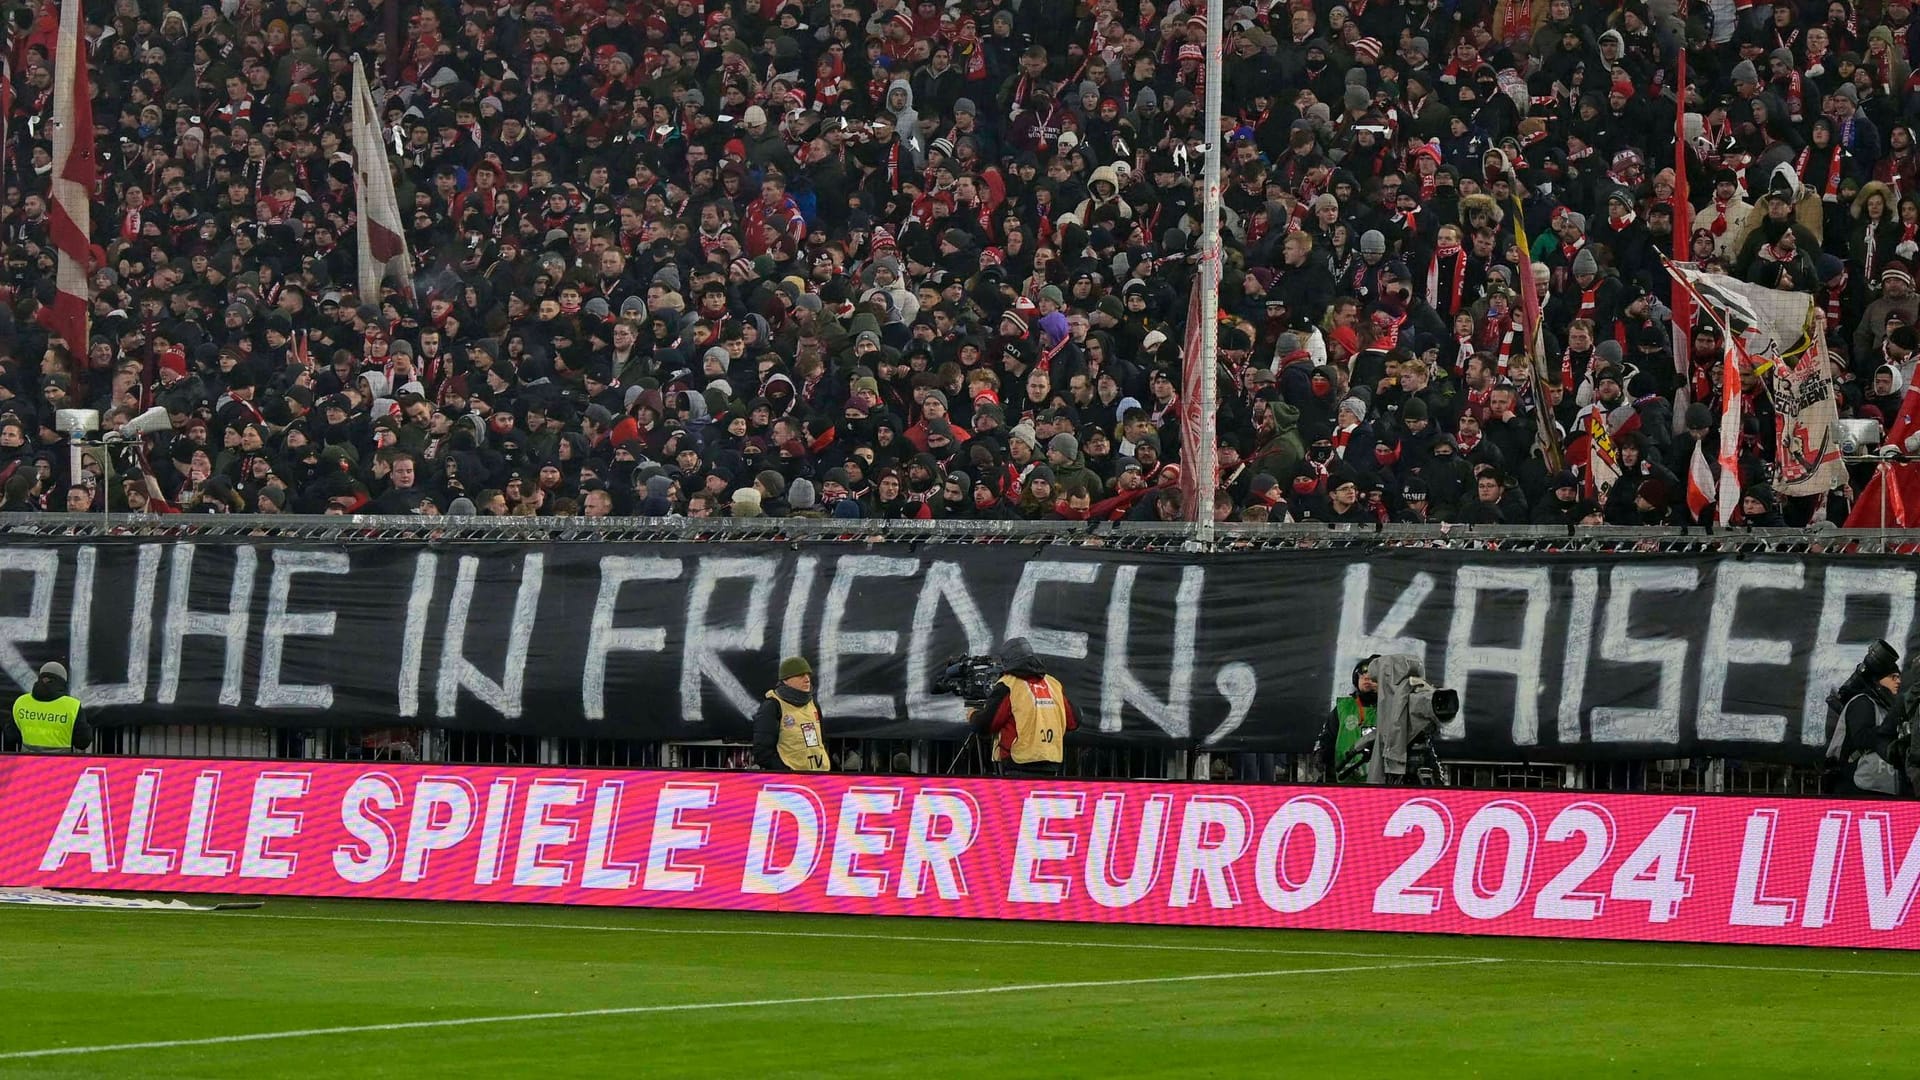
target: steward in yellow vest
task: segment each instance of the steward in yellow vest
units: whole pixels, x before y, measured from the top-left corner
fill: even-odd
[[[1003,678],[970,720],[976,730],[990,739],[996,766],[1004,776],[1057,776],[1063,761],[1064,735],[1077,728],[1077,718],[1060,682],[1049,674],[1025,638],[1013,638],[1003,644],[1001,659]]]
[[[791,657],[782,661],[779,670],[780,684],[766,694],[766,700],[755,715],[753,749],[756,765],[763,771],[828,772],[832,767],[825,743],[824,728],[819,708],[812,699],[811,665],[802,657]]]
[[[68,679],[65,667],[55,661],[42,666],[32,691],[16,699],[13,708],[13,720],[26,750],[44,752],[62,752],[87,748],[92,743],[92,728],[81,715],[82,703],[67,694]]]

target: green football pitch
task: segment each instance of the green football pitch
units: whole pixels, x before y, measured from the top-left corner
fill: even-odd
[[[707,1076],[1030,1076],[1035,1075],[1798,1076],[1858,1071],[1920,1072],[1909,1035],[1920,955],[1672,945],[465,905],[273,900],[258,912],[192,913],[14,908],[0,911],[0,1077]]]

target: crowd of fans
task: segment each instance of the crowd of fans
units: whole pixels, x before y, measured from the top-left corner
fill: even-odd
[[[1199,234],[1206,34],[1196,4],[1147,0],[523,0],[405,3],[394,42],[379,4],[244,0],[167,8],[157,0],[86,3],[98,160],[90,341],[52,339],[36,315],[54,296],[48,221],[55,9],[21,13],[13,38],[0,246],[8,301],[0,310],[0,510],[587,515],[1180,520],[1182,349]],[[1842,416],[1893,419],[1915,352],[1920,37],[1910,3],[1586,0],[1294,0],[1226,8],[1217,519],[1257,521],[1679,524],[1693,445],[1719,446],[1720,394],[1746,394],[1741,521],[1768,526],[1843,516],[1853,489],[1782,501],[1769,483],[1774,413],[1757,378],[1720,386],[1721,343],[1710,323],[1692,326],[1687,358],[1673,355],[1664,254],[1815,299],[1827,312]],[[372,296],[358,293],[350,63],[356,49],[374,74],[412,262]],[[109,430],[158,404],[172,429],[144,437],[139,467],[71,476],[56,409],[95,407]],[[1583,409],[1607,410],[1624,475],[1604,492],[1542,461],[1535,407],[1576,439]],[[1545,371],[1530,365],[1517,333],[1521,274],[1533,274],[1545,303]],[[1692,231],[1675,237],[1676,95],[1684,95]]]

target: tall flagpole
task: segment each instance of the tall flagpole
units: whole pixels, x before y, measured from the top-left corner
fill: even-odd
[[[1210,546],[1215,538],[1213,505],[1218,485],[1217,466],[1217,379],[1218,307],[1223,264],[1220,231],[1222,137],[1221,126],[1224,37],[1224,0],[1206,0],[1206,44],[1204,118],[1206,139],[1202,200],[1203,215],[1201,245],[1200,356],[1188,360],[1200,364],[1199,407],[1201,428],[1197,459],[1185,465],[1198,473],[1192,488],[1199,494],[1193,509],[1198,541]]]

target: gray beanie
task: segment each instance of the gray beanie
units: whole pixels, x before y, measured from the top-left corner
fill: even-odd
[[[1746,83],[1755,83],[1759,82],[1758,72],[1754,64],[1749,60],[1742,60],[1735,65],[1732,71],[1732,80],[1735,84]]]
[[[1343,98],[1343,104],[1346,110],[1354,112],[1364,111],[1371,102],[1371,96],[1363,86],[1349,85],[1345,91]]]
[[[1351,396],[1341,401],[1339,411],[1352,413],[1358,419],[1364,421],[1368,412],[1366,402],[1357,396]]]
[[[1384,255],[1387,249],[1385,237],[1382,233],[1376,230],[1369,230],[1361,235],[1358,246],[1361,253],[1366,254]]]
[[[1576,231],[1584,234],[1586,230],[1586,216],[1578,211],[1569,211],[1561,217],[1570,224]]]
[[[1605,364],[1611,366],[1623,364],[1623,351],[1618,341],[1612,338],[1608,338],[1599,342],[1595,348],[1595,354]]]
[[[802,477],[794,480],[788,489],[788,500],[791,507],[796,511],[813,509],[816,504],[816,494],[813,484],[809,479]]]
[[[1583,248],[1576,256],[1572,264],[1572,273],[1576,275],[1597,275],[1599,271],[1597,260],[1590,250]]]
[[[446,516],[455,517],[470,517],[477,516],[477,510],[471,499],[461,496],[452,500],[446,512]]]
[[[787,486],[784,477],[776,470],[768,469],[762,471],[755,476],[755,480],[766,492],[768,498],[779,498],[785,495]]]
[[[1079,449],[1078,439],[1074,435],[1067,433],[1061,433],[1053,437],[1048,444],[1048,452],[1057,453],[1070,461],[1078,457]]]

